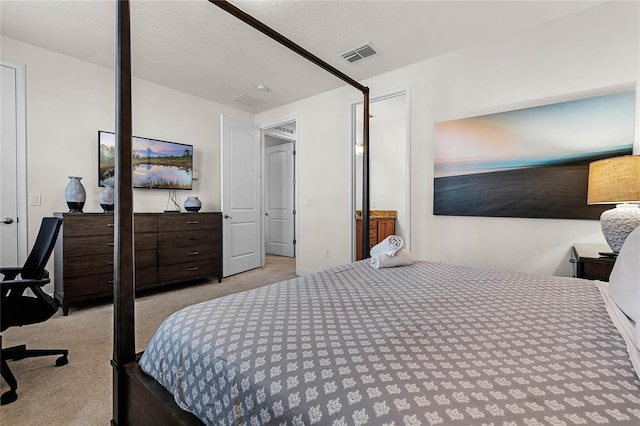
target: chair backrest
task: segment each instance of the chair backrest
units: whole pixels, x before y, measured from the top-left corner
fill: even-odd
[[[21,274],[22,278],[41,279],[45,273],[45,267],[54,248],[59,231],[62,224],[62,219],[55,217],[44,217],[34,245],[22,269]]]

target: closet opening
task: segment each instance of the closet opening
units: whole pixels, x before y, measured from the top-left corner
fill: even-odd
[[[369,247],[372,247],[389,235],[397,235],[403,238],[405,248],[410,250],[410,225],[410,107],[408,87],[371,97],[369,113],[370,126],[369,155],[370,208]],[[362,196],[363,164],[362,148],[363,133],[362,129],[363,111],[362,101],[351,103],[351,126],[352,172],[351,246],[352,260],[362,260]]]

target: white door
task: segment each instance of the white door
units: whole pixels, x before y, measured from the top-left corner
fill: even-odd
[[[261,253],[262,235],[261,221],[260,148],[259,131],[251,126],[234,120],[221,114],[222,186],[223,242],[223,276],[225,277],[256,268],[261,266],[262,252]]]
[[[293,142],[267,147],[265,157],[265,253],[283,256],[294,257],[294,196]]]
[[[25,260],[26,252],[23,254],[26,237],[26,216],[18,218],[20,210],[18,192],[19,183],[18,178],[18,167],[19,161],[18,140],[20,129],[18,124],[21,120],[19,105],[19,98],[23,93],[19,93],[18,74],[19,70],[11,66],[7,66],[3,63],[1,67],[1,102],[0,109],[1,113],[0,172],[0,266],[17,266]]]

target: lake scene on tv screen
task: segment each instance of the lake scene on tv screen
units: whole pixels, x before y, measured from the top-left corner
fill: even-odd
[[[133,187],[140,188],[191,189],[192,187],[193,146],[145,138],[134,136],[132,145]],[[111,133],[100,132],[100,171],[99,180],[100,186],[114,185],[115,155],[115,135]]]

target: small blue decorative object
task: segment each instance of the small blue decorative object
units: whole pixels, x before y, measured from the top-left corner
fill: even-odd
[[[187,212],[194,213],[198,212],[201,209],[202,205],[201,201],[196,197],[190,196],[188,197],[187,197],[184,203],[184,207]]]

